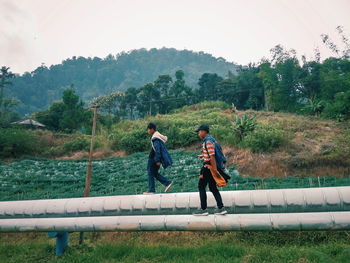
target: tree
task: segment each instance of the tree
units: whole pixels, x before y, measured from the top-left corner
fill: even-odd
[[[140,92],[138,94],[137,103],[137,108],[141,116],[150,115],[155,115],[158,111],[158,102],[160,98],[160,91],[155,88],[153,83],[147,83],[140,88]]]
[[[301,70],[298,59],[297,60],[295,50],[286,50],[280,45],[276,45],[271,51],[272,57],[271,61],[264,61],[261,63],[258,75],[261,80],[264,87],[265,107],[266,105],[267,110],[280,111],[295,111],[296,105],[297,107],[298,97],[297,88],[301,86],[300,81]]]
[[[170,89],[172,81],[172,78],[168,75],[160,75],[154,82],[153,88],[159,93],[159,100],[161,100],[157,103],[158,105],[158,113],[164,114],[169,112],[170,107],[169,94]]]
[[[309,101],[313,101],[319,99],[320,95],[321,85],[320,75],[321,71],[321,64],[315,61],[306,62],[306,60],[301,70],[301,82],[300,84],[297,88],[298,93],[301,98],[305,98]]]
[[[173,100],[169,101],[170,108],[173,109],[179,108],[186,105],[191,103],[194,100],[192,99],[193,93],[191,87],[187,86],[184,77],[185,73],[181,70],[177,70],[175,74],[176,79],[171,87],[170,91],[169,93],[172,98],[174,98]]]
[[[86,112],[83,107],[83,102],[79,98],[77,94],[73,85],[70,86],[70,87],[64,90],[62,97],[62,101],[56,101],[50,106],[48,110],[35,113],[34,116],[38,121],[44,123],[49,128],[56,130],[59,130],[67,132],[72,132],[82,127],[84,122],[89,114],[89,112]]]
[[[72,132],[78,128],[80,128],[84,118],[84,114],[83,103],[82,101],[79,101],[79,97],[76,93],[75,89],[73,85],[72,85],[67,89],[63,92],[62,101],[63,99],[64,109],[62,117],[62,120],[60,120],[60,129],[68,132]]]
[[[338,120],[339,121],[350,120],[350,88],[348,91],[344,92],[340,92],[335,95],[335,99],[327,104],[324,111],[324,116],[330,118],[334,118]]]
[[[125,102],[124,106],[127,112],[129,112],[129,119],[133,120],[135,117],[135,112],[137,104],[137,100],[139,91],[136,87],[130,87],[126,90],[125,94],[125,98],[124,102]]]
[[[337,32],[343,46],[344,47],[338,47],[330,37],[326,34],[322,34],[321,37],[324,44],[334,53],[339,57],[337,58],[349,59],[350,57],[350,42],[348,36],[345,35],[343,26],[337,26],[336,29]]]
[[[60,121],[62,120],[65,107],[64,103],[61,101],[54,101],[50,106],[48,110],[36,112],[33,116],[36,119],[40,122],[46,125],[48,129],[56,130],[56,131],[60,130],[61,126],[60,125]]]
[[[224,79],[215,73],[203,73],[198,82],[198,84],[200,87],[198,91],[198,96],[200,96],[200,100],[217,100],[220,95],[219,93],[218,95],[218,84]]]
[[[91,104],[95,105],[99,105],[101,111],[113,116],[114,119],[119,120],[126,115],[124,106],[125,102],[125,94],[121,92],[112,92],[112,93],[102,96],[95,98],[91,101]]]
[[[14,74],[9,71],[9,67],[2,66],[0,70],[0,124],[1,126],[5,126],[18,117],[17,113],[14,110],[16,106],[18,106],[19,102],[17,99],[13,98],[6,98],[5,95],[5,88],[13,83],[9,80],[14,77]]]

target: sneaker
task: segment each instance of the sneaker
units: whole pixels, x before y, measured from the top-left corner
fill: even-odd
[[[209,214],[207,210],[205,209],[206,210],[200,209],[198,210],[197,210],[192,214],[195,216],[208,216]]]
[[[168,186],[167,185],[164,191],[164,192],[168,192],[172,186],[173,184],[173,182],[171,182]]]
[[[155,192],[145,192],[142,194],[147,195],[155,194]]]
[[[216,208],[214,214],[219,215],[223,215],[227,214],[227,210],[223,207],[221,208]]]

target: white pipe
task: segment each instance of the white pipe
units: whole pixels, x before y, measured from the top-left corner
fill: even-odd
[[[191,193],[171,193],[165,194],[143,195],[108,196],[98,197],[75,198],[65,199],[55,199],[0,202],[0,218],[32,218],[65,217],[106,216],[129,215],[151,215],[190,214],[200,206],[199,194],[196,191]],[[344,187],[305,188],[287,189],[256,190],[236,191],[221,191],[224,204],[229,213],[239,214],[250,213],[286,213],[309,212],[338,211],[350,211],[350,186]],[[211,213],[216,204],[212,194],[208,191],[208,209]]]
[[[248,230],[350,230],[350,212],[320,212],[318,213],[292,213],[286,214],[282,213],[268,214],[238,214],[216,215],[203,216],[183,215],[165,215],[143,216],[108,216],[104,217],[42,218],[16,219],[0,219],[0,232],[48,232],[95,231],[225,231]]]

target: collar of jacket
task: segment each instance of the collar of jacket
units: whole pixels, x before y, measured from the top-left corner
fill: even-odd
[[[153,141],[155,139],[160,139],[164,144],[167,140],[167,136],[160,134],[157,130],[152,136],[151,140]]]
[[[215,141],[213,137],[211,135],[207,135],[203,140],[202,138],[202,143],[204,143],[208,141]]]

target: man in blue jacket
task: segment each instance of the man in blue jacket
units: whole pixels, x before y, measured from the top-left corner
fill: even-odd
[[[156,125],[153,123],[149,123],[147,127],[147,133],[152,135],[151,140],[151,151],[149,155],[147,170],[148,172],[148,191],[143,194],[155,194],[155,179],[165,186],[165,192],[169,191],[173,184],[169,179],[163,176],[159,173],[160,165],[164,166],[164,169],[173,164],[172,159],[165,145],[168,137],[161,134],[156,130]]]

